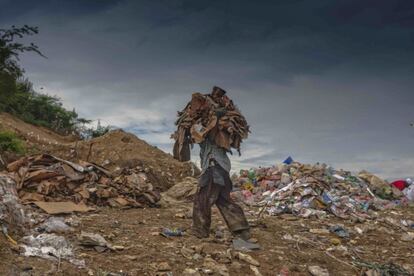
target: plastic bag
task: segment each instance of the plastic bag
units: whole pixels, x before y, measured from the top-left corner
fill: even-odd
[[[37,230],[41,232],[54,233],[61,233],[74,231],[74,229],[66,224],[63,217],[50,217],[38,227],[37,226]]]

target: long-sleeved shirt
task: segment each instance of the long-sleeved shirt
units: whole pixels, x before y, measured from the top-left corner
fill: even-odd
[[[214,167],[215,163],[217,164],[222,168],[229,174],[231,167],[231,163],[229,158],[225,149],[217,146],[215,143],[211,142],[208,136],[204,141],[200,143],[200,155],[202,174],[203,175],[209,167]],[[225,186],[225,180],[221,174],[217,172],[213,172],[213,183]]]

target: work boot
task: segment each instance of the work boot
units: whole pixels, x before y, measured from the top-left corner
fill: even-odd
[[[190,229],[189,232],[189,234],[194,236],[200,239],[207,238],[209,237],[209,234],[204,233],[200,233],[200,232],[194,229]]]
[[[232,234],[236,237],[241,239],[245,241],[248,241],[251,237],[250,230],[248,229],[244,229],[242,230],[236,231]]]

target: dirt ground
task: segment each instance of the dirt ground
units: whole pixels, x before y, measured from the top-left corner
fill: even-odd
[[[58,261],[48,260],[36,257],[22,257],[19,247],[13,245],[0,234],[0,275],[17,275],[21,276],[38,275],[94,275],[99,276],[132,275],[205,275],[209,273],[215,275],[309,275],[309,266],[317,266],[328,270],[330,275],[364,275],[364,268],[356,263],[381,264],[393,263],[404,268],[414,275],[414,229],[402,225],[403,221],[414,221],[414,207],[403,208],[379,212],[378,217],[373,220],[357,221],[346,221],[333,217],[320,220],[299,218],[291,215],[257,218],[257,209],[244,206],[254,237],[262,247],[260,251],[245,252],[260,263],[255,272],[255,267],[238,258],[236,251],[232,249],[231,237],[217,209],[213,209],[213,224],[210,238],[201,240],[187,234],[181,237],[163,237],[158,233],[164,228],[172,228],[189,229],[191,225],[191,203],[163,204],[161,208],[141,209],[122,209],[98,208],[95,212],[68,216],[79,222],[74,231],[64,235],[73,246],[77,258],[85,261],[85,268],[77,267],[65,260]],[[188,175],[197,175],[198,171],[191,163],[180,163],[167,154],[128,133],[117,131],[90,141],[75,141],[69,137],[62,137],[48,130],[27,124],[7,114],[0,114],[0,129],[12,130],[18,133],[31,148],[32,152],[47,152],[69,160],[81,159],[107,166],[111,171],[121,167],[143,166],[148,169],[149,174],[154,176],[151,181],[158,190],[164,191],[181,179]],[[95,249],[85,247],[79,244],[78,237],[81,231],[100,234],[118,249],[98,253]],[[326,230],[331,226],[340,224],[350,233],[349,238],[340,238]]]
[[[125,210],[105,208],[96,212],[75,216],[81,221],[75,232],[66,237],[75,245],[77,257],[85,260],[86,268],[80,269],[65,261],[60,263],[35,257],[21,257],[3,238],[0,251],[0,275],[182,275],[186,268],[201,269],[210,255],[218,264],[223,263],[230,275],[255,275],[247,263],[232,256],[235,251],[227,252],[231,248],[230,235],[226,230],[216,239],[216,231],[222,232],[224,223],[216,208],[213,213],[214,220],[211,238],[201,240],[189,235],[167,238],[158,234],[162,227],[188,229],[191,224],[190,212],[191,204],[187,203],[162,208],[140,209],[129,209]],[[268,217],[258,220],[246,209],[246,213],[251,224],[253,236],[262,247],[260,251],[246,252],[261,264],[258,268],[262,275],[309,275],[307,266],[318,266],[327,269],[331,275],[361,275],[363,269],[352,264],[356,260],[372,263],[386,264],[392,262],[414,272],[414,241],[403,241],[406,230],[393,222],[403,220],[414,220],[414,207],[407,208],[381,212],[377,220],[373,221],[357,222],[345,221],[335,218],[323,220],[303,219],[292,216]],[[98,252],[91,248],[86,248],[77,244],[77,235],[81,231],[99,233],[114,245],[123,246],[122,250]],[[342,224],[350,233],[350,239],[339,238],[329,232],[316,234],[314,229],[322,229],[334,224]],[[168,262],[167,272],[160,272],[160,264]],[[355,226],[364,231],[361,235],[355,230]],[[195,251],[187,250],[195,247]]]

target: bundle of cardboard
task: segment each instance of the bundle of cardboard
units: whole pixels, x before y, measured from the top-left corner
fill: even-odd
[[[215,86],[212,94],[208,94],[194,93],[191,100],[182,111],[178,111],[178,118],[175,123],[177,127],[176,131],[172,136],[175,141],[173,153],[175,159],[182,161],[186,161],[190,160],[190,145],[197,143],[202,143],[205,139],[209,139],[218,146],[223,148],[230,152],[232,147],[240,153],[240,147],[242,140],[247,138],[250,131],[247,122],[245,118],[233,103],[232,100],[225,95],[225,91]],[[214,92],[219,90],[219,94]]]

